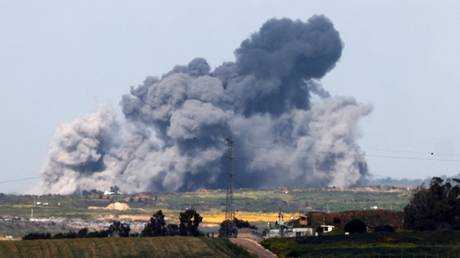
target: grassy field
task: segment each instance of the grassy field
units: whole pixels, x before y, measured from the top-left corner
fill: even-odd
[[[340,258],[351,257],[356,258],[379,257],[440,257],[444,258],[453,257],[459,257],[460,253],[460,232],[451,231],[447,232],[404,232],[381,234],[365,234],[345,236],[346,235],[334,235],[318,237],[310,237],[294,239],[272,239],[264,240],[262,244],[269,249],[281,257],[321,257],[325,258],[329,257]]]
[[[215,230],[216,225],[223,221],[224,215],[226,194],[224,190],[201,190],[193,192],[156,193],[147,193],[147,200],[134,199],[132,195],[101,196],[69,195],[44,195],[40,196],[0,194],[0,216],[30,218],[32,206],[34,218],[60,217],[65,218],[81,218],[89,221],[102,220],[106,221],[117,220],[124,220],[147,221],[153,213],[161,208],[167,217],[168,223],[178,223],[179,212],[187,208],[195,208],[203,217],[203,230]],[[246,220],[262,228],[266,226],[268,222],[276,221],[279,209],[283,210],[286,220],[296,216],[301,212],[306,212],[312,210],[333,212],[347,210],[363,210],[375,206],[386,209],[401,210],[407,204],[412,192],[404,189],[393,191],[377,189],[373,191],[365,191],[329,189],[236,189],[233,197],[238,219]],[[10,235],[19,237],[28,232],[40,232],[47,231],[53,233],[70,231],[65,226],[60,224],[47,228],[31,223],[8,224],[2,223],[0,218],[0,235]],[[117,201],[127,203],[132,209],[119,211],[102,209],[108,205]],[[33,207],[34,202],[41,202],[41,205]],[[97,207],[92,210],[88,207]]]
[[[193,207],[200,212],[211,211],[223,211],[225,206],[225,191],[219,190],[204,190],[195,192],[161,193],[155,193],[155,201],[149,202],[141,202],[129,201],[129,196],[125,195],[111,197],[107,199],[90,199],[75,195],[64,196],[60,195],[28,196],[0,195],[0,214],[25,217],[30,216],[32,203],[37,201],[50,203],[46,206],[34,207],[34,216],[39,217],[47,217],[51,216],[60,217],[94,218],[106,214],[135,214],[140,213],[138,209],[122,211],[91,210],[87,207],[104,207],[115,201],[127,202],[131,208],[141,208],[146,214],[150,214],[159,209],[178,211]],[[401,210],[407,204],[412,191],[380,192],[335,191],[320,189],[291,189],[287,192],[274,189],[270,190],[235,189],[234,200],[236,211],[274,213],[281,209],[285,212],[292,213],[311,210],[337,212],[335,211],[368,209],[374,205],[384,209]]]
[[[83,239],[51,240],[15,241],[0,241],[0,258],[27,258],[31,257],[35,258],[68,257],[82,258],[99,257],[97,258],[128,257],[215,257],[251,257],[246,251],[224,239],[199,238],[189,237],[156,237],[154,238],[105,238]]]

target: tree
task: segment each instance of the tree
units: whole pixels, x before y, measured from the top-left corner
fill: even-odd
[[[109,227],[107,231],[108,231],[108,235],[112,237],[129,237],[130,228],[129,224],[125,223],[122,223],[118,221],[114,221]]]
[[[237,236],[238,230],[236,226],[234,221],[230,220],[224,220],[221,224],[219,230],[219,237],[228,238],[233,238]]]
[[[350,233],[348,234],[362,233],[366,233],[367,231],[367,227],[365,223],[361,220],[357,219],[354,219],[345,224],[344,231]]]
[[[154,213],[150,219],[149,224],[148,222],[141,233],[141,236],[163,236],[168,234],[168,231],[166,227],[165,217],[161,210],[160,210],[155,213]]]
[[[202,218],[199,213],[198,213],[193,209],[188,209],[183,212],[180,213],[180,217],[179,218],[180,222],[179,229],[180,235],[187,236],[199,236],[200,234],[199,229],[198,231],[199,225],[202,221]]]
[[[427,189],[422,186],[417,189],[410,202],[404,209],[404,225],[407,229],[420,230],[458,229],[460,229],[460,180],[455,178],[444,180],[438,177],[433,177],[430,184],[429,188]]]

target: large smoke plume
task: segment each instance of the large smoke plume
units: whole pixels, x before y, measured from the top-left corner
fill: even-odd
[[[150,76],[140,85],[122,97],[121,104],[124,118],[118,119],[111,108],[102,108],[94,113],[83,116],[59,128],[42,173],[43,177],[41,188],[43,192],[70,193],[86,189],[106,189],[113,185],[119,186],[122,191],[175,191],[225,187],[226,182],[225,167],[227,149],[226,138],[232,137],[234,144],[235,183],[237,187],[308,186],[330,186],[345,187],[359,183],[368,174],[364,155],[356,142],[358,120],[370,112],[370,107],[358,103],[351,97],[331,97],[318,81],[334,67],[341,55],[343,45],[338,32],[329,19],[323,16],[314,16],[306,22],[283,19],[272,19],[266,22],[257,33],[242,42],[240,47],[235,51],[236,61],[225,63],[213,70],[203,58],[197,58],[184,66],[177,66],[159,78]]]

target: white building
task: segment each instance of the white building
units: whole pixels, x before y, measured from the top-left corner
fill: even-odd
[[[269,224],[269,229],[266,235],[265,234],[265,238],[284,237],[294,237],[313,236],[314,232],[313,228],[309,227],[294,227],[286,225],[284,221],[284,217],[281,211],[280,211],[278,216],[278,220],[274,227],[272,228],[271,224]]]
[[[313,228],[308,227],[296,228],[291,227],[288,227],[284,228],[280,228],[270,229],[265,237],[266,238],[285,237],[287,238],[294,237],[313,236],[314,232]]]

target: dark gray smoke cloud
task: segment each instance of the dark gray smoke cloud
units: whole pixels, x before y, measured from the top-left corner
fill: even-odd
[[[323,16],[314,16],[306,22],[283,19],[273,19],[266,22],[259,31],[241,43],[240,47],[235,51],[236,61],[225,63],[213,70],[204,58],[196,58],[187,65],[179,65],[159,78],[149,77],[141,84],[122,97],[121,106],[124,115],[124,119],[117,119],[112,110],[105,108],[79,118],[59,128],[43,171],[42,192],[67,193],[91,188],[104,189],[116,184],[126,192],[192,190],[200,188],[219,188],[225,186],[225,174],[226,137],[232,137],[235,144],[236,187],[303,186],[331,186],[346,187],[360,182],[367,174],[367,166],[362,152],[356,142],[358,120],[370,112],[370,107],[360,104],[350,97],[332,97],[322,86],[319,81],[339,60],[343,46],[339,34],[329,19]],[[320,97],[315,102],[311,97],[312,93]]]

